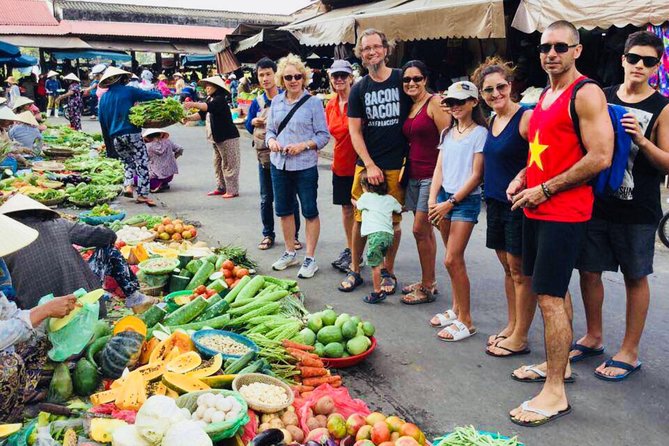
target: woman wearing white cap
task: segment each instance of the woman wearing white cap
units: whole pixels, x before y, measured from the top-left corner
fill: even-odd
[[[172,76],[176,79],[175,84],[175,94],[180,95],[182,91],[186,84],[183,78],[183,75],[179,72],[175,72]]]
[[[76,298],[72,295],[57,297],[47,303],[28,310],[20,310],[14,302],[9,300],[14,292],[8,269],[2,258],[17,251],[30,244],[38,238],[38,232],[4,215],[0,215],[0,290],[0,422],[14,422],[22,420],[22,412],[27,402],[35,402],[40,399],[35,391],[47,358],[48,342],[41,324],[49,317],[63,318],[76,307]]]
[[[81,130],[81,115],[83,111],[83,95],[81,89],[81,82],[79,78],[71,72],[62,79],[69,83],[68,90],[66,93],[56,98],[56,104],[58,104],[64,99],[68,99],[68,113],[67,118],[70,122],[70,127],[75,130]]]

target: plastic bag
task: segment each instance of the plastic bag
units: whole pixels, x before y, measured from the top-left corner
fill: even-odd
[[[258,418],[256,414],[253,410],[249,409],[248,412],[249,419],[250,421],[245,425],[243,430],[241,434],[241,440],[244,445],[248,444],[256,436],[259,423]]]
[[[237,420],[231,421],[226,421],[218,423],[210,423],[204,429],[205,431],[214,442],[233,437],[242,427],[248,423],[249,417],[247,413],[248,409],[247,403],[238,392],[222,389],[212,389],[210,390],[192,392],[182,395],[176,399],[176,405],[180,408],[187,408],[192,414],[197,408],[197,399],[200,395],[208,393],[219,393],[225,396],[232,396],[237,399],[242,407],[243,412]]]
[[[300,426],[306,436],[310,431],[306,424],[308,416],[308,410],[314,407],[321,397],[328,396],[333,399],[335,406],[335,412],[340,414],[346,419],[352,414],[357,413],[363,416],[368,416],[371,412],[365,402],[359,399],[353,399],[345,387],[334,388],[328,384],[323,384],[318,387],[306,398],[296,398],[293,404],[299,417]]]
[[[37,427],[37,437],[34,446],[58,446],[61,444],[51,436],[49,426],[42,427]]]

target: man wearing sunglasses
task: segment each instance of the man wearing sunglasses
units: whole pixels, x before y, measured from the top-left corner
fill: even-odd
[[[539,48],[541,65],[549,76],[549,87],[542,95],[529,122],[528,137],[530,144],[527,168],[520,172],[510,184],[507,192],[513,203],[512,210],[523,208],[526,217],[523,227],[523,274],[532,277],[532,289],[536,293],[544,321],[547,364],[545,371],[536,372],[536,367],[527,367],[538,376],[532,381],[545,381],[539,394],[510,412],[511,421],[522,426],[533,427],[552,421],[571,412],[564,385],[572,339],[571,304],[565,298],[572,273],[585,238],[586,224],[591,217],[594,195],[588,181],[610,164],[613,151],[613,131],[604,94],[596,84],[586,84],[577,91],[574,105],[580,124],[580,139],[576,132],[570,110],[570,100],[575,86],[585,78],[576,69],[575,62],[582,52],[577,29],[570,22],[558,21],[548,26],[542,35]]]
[[[362,195],[360,180],[361,173],[366,170],[369,183],[375,185],[385,181],[388,187],[388,194],[394,197],[399,203],[404,204],[404,191],[399,182],[404,157],[408,151],[408,146],[402,131],[403,122],[407,115],[409,107],[409,100],[403,92],[401,70],[389,68],[386,64],[392,48],[384,33],[374,29],[368,29],[362,32],[355,50],[369,73],[352,87],[348,107],[349,129],[353,146],[358,156],[351,195],[355,201]],[[360,258],[366,242],[360,235],[362,216],[356,209],[353,232],[352,263],[346,278],[338,289],[349,293],[363,282],[360,276]],[[394,294],[397,286],[397,280],[394,274],[394,262],[401,236],[400,224],[401,215],[397,214],[393,217],[394,227],[394,239],[393,244],[386,254],[384,267],[381,271],[382,278],[381,289],[387,294]]]
[[[632,137],[632,145],[623,184],[611,197],[597,197],[594,206],[593,219],[588,223],[587,242],[578,264],[581,276],[581,288],[587,320],[587,334],[578,340],[572,353],[572,362],[603,353],[602,310],[604,291],[601,275],[603,271],[617,272],[619,267],[623,274],[627,296],[625,335],[619,351],[595,370],[597,378],[609,381],[621,381],[642,366],[637,353],[649,306],[650,294],[647,276],[653,272],[655,232],[662,215],[660,187],[663,176],[669,172],[669,101],[648,84],[649,77],[656,73],[664,50],[662,40],[654,34],[646,31],[639,31],[630,35],[625,44],[622,62],[625,83],[605,89],[608,102],[625,107],[628,112],[620,122]]]

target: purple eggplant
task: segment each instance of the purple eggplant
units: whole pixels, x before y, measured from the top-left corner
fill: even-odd
[[[248,446],[274,446],[278,445],[283,444],[284,436],[283,432],[279,429],[268,429],[257,435],[253,439]]]

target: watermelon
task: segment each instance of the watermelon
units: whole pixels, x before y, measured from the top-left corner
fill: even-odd
[[[74,371],[73,380],[73,387],[76,394],[80,396],[88,396],[95,392],[99,385],[100,381],[100,377],[96,366],[87,359],[82,357],[77,363]]]

